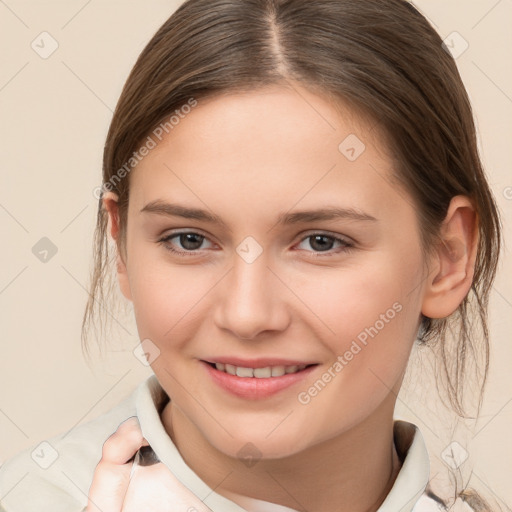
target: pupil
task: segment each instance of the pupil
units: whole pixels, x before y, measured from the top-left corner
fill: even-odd
[[[185,248],[191,250],[195,250],[199,247],[200,247],[202,240],[203,236],[191,233],[187,234],[182,234],[180,237],[180,242],[183,246]],[[194,237],[199,238],[199,240],[194,241]],[[189,245],[191,244],[192,246]],[[198,245],[196,246],[193,245]]]
[[[314,248],[314,246],[318,241],[323,239],[325,242],[326,238],[328,241],[330,237],[323,235],[317,235],[312,237],[314,241],[313,241],[312,245]],[[316,248],[320,250],[328,250],[329,248],[328,246],[326,249],[326,245],[321,243],[320,242],[319,247]],[[327,246],[331,244],[332,246],[332,242],[327,242]]]

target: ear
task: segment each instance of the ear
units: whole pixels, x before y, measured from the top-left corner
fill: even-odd
[[[469,292],[473,281],[478,241],[478,219],[472,203],[467,196],[455,196],[451,201],[440,231],[441,240],[432,258],[422,307],[422,314],[430,318],[443,318],[447,317],[456,310]]]
[[[110,191],[103,194],[103,207],[107,210],[109,217],[109,223],[111,227],[111,237],[115,240],[117,248],[117,253],[116,262],[118,278],[121,291],[126,298],[131,301],[132,299],[126,264],[123,260],[121,253],[120,228],[118,202],[118,195]]]

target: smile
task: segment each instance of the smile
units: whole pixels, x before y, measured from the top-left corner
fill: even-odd
[[[230,364],[218,363],[209,363],[218,370],[234,376],[235,375],[244,378],[265,378],[280,377],[286,374],[291,374],[296,373],[306,368],[309,365],[273,366],[268,366],[259,368],[255,368],[236,366]]]
[[[279,393],[292,386],[303,386],[306,378],[320,365],[316,364],[307,364],[297,361],[292,362],[296,364],[281,364],[286,361],[254,360],[250,362],[241,360],[233,361],[231,357],[231,362],[215,362],[202,360],[201,364],[216,388],[242,399],[259,400],[268,398]],[[243,363],[239,366],[231,363]]]

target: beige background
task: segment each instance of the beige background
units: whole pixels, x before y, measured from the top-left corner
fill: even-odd
[[[97,202],[92,190],[100,184],[102,148],[112,113],[123,84],[137,56],[154,32],[181,2],[157,0],[147,2],[83,0],[50,1],[0,0],[0,45],[3,57],[0,69],[1,168],[0,211],[2,262],[0,269],[0,315],[3,334],[0,363],[0,463],[19,451],[95,417],[114,406],[151,372],[131,353],[139,341],[132,318],[120,319],[125,328],[114,332],[105,358],[96,357],[90,368],[84,361],[80,347],[80,329],[85,299]],[[512,209],[511,137],[512,133],[511,0],[478,0],[469,1],[423,0],[415,2],[444,38],[456,31],[470,46],[456,60],[473,103],[484,162],[504,220],[505,236],[510,241]],[[469,459],[461,467],[465,476],[473,469],[472,483],[502,506],[512,503],[510,482],[512,475],[512,380],[510,376],[512,315],[512,291],[511,260],[508,251],[504,255],[491,300],[492,361],[489,386],[480,420],[459,425],[453,437],[469,452]],[[428,443],[436,479],[447,469],[441,455],[453,430],[452,420],[437,409],[438,401],[431,382],[414,376],[399,401],[397,414],[419,425]],[[59,43],[56,51],[44,60],[30,45],[45,30]],[[54,243],[58,252],[45,263],[36,258],[31,249],[44,236]],[[460,51],[463,41],[451,38]],[[49,50],[51,40],[46,36],[45,48]]]

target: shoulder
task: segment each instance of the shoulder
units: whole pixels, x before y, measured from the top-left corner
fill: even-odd
[[[416,503],[412,511],[413,512],[446,512],[450,511],[469,512],[475,512],[481,508],[473,508],[468,501],[466,501],[459,497],[454,504],[450,506],[437,496],[430,490],[427,489],[423,495],[419,499]]]
[[[81,512],[87,505],[87,498],[95,468],[101,457],[103,444],[124,420],[136,415],[135,392],[116,406],[98,417],[84,424],[32,446],[9,459],[0,468],[0,512],[25,512],[31,510],[41,512]]]
[[[442,501],[430,492],[426,491],[419,499],[416,503],[412,511],[413,512],[435,512],[446,511],[448,510]]]

